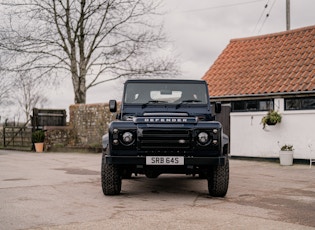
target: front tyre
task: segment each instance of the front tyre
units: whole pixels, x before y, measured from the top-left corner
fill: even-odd
[[[118,166],[117,165],[107,164],[106,165],[105,156],[107,154],[103,153],[102,161],[101,174],[101,178],[102,188],[104,195],[116,195],[120,194],[121,188],[121,184],[122,182],[121,177]]]
[[[228,190],[229,180],[229,160],[227,156],[225,166],[216,166],[209,168],[207,177],[208,183],[208,187],[209,195],[215,197],[224,197],[226,194]]]

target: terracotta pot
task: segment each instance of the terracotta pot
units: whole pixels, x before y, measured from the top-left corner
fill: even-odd
[[[43,152],[44,144],[45,143],[34,143],[36,152]]]

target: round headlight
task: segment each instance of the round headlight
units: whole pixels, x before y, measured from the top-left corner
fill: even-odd
[[[125,144],[129,144],[133,142],[133,134],[130,132],[126,132],[122,135],[122,139]]]
[[[202,144],[206,144],[209,140],[209,135],[205,132],[200,132],[198,135],[198,141]]]

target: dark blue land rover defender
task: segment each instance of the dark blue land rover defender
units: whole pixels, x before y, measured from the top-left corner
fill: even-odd
[[[217,197],[224,197],[228,191],[229,177],[228,137],[223,134],[222,125],[212,117],[207,85],[203,80],[175,80],[165,79],[155,80],[126,80],[120,110],[117,115],[117,120],[111,122],[108,133],[103,138],[103,151],[101,173],[102,188],[105,195],[118,195],[121,190],[122,179],[131,177],[132,173],[136,174],[144,174],[150,178],[157,178],[160,174],[169,173],[193,175],[198,174],[202,177],[207,179],[209,195]],[[117,112],[117,104],[115,100],[110,100],[109,105],[111,112]],[[216,107],[216,112],[221,112],[219,103]]]

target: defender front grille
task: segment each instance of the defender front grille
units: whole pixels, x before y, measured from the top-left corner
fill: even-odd
[[[138,143],[139,145],[139,149],[144,150],[158,150],[156,151],[163,150],[187,150],[191,149],[191,134],[190,130],[185,130],[181,129],[175,130],[164,129],[166,130],[160,129],[145,129],[142,131],[142,135],[138,137],[139,139]]]

